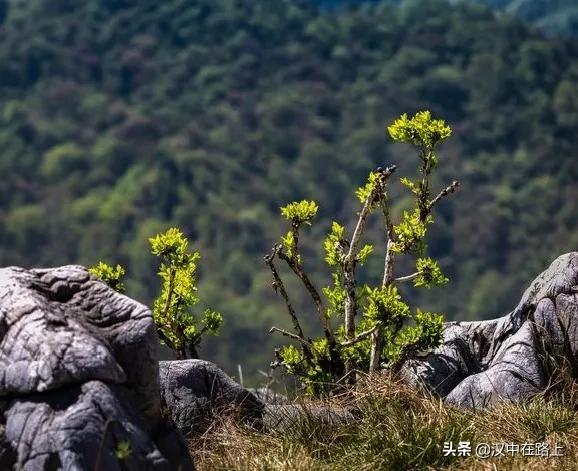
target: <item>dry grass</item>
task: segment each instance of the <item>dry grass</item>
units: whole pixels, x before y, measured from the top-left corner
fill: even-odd
[[[439,399],[426,392],[412,389],[389,378],[374,378],[339,396],[327,401],[311,401],[312,404],[323,404],[336,409],[347,408],[358,417],[354,423],[333,426],[307,415],[295,426],[285,431],[267,432],[249,429],[224,416],[215,421],[205,434],[190,443],[198,470],[377,470],[416,470],[421,469],[478,470],[578,470],[578,386],[565,373],[561,373],[545,393],[527,402],[516,404],[503,404],[486,411],[470,412],[443,405]],[[483,459],[475,455],[476,444],[485,443],[491,444],[508,443],[521,444],[546,442],[552,451],[556,444],[563,447],[563,457],[506,456]],[[444,442],[471,441],[472,453],[470,457],[444,456],[442,450]]]

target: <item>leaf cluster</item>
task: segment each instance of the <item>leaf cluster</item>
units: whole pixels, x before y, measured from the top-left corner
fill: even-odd
[[[124,268],[118,264],[114,267],[104,262],[100,261],[96,265],[89,268],[89,272],[93,275],[99,278],[114,290],[120,293],[125,293],[125,287],[122,281],[122,279],[125,274]]]
[[[416,264],[417,272],[418,274],[414,280],[413,283],[415,287],[423,287],[428,288],[445,284],[450,280],[446,277],[442,272],[438,262],[429,257],[424,258],[418,258]]]
[[[410,143],[418,147],[429,150],[433,150],[436,145],[451,136],[451,128],[441,119],[433,119],[430,111],[422,111],[416,113],[413,117],[409,118],[405,113],[391,124],[387,129],[393,140],[404,143]]]
[[[303,200],[298,202],[293,202],[281,208],[281,215],[295,224],[304,224],[302,223],[310,224],[311,221],[317,213],[319,208],[316,202]]]

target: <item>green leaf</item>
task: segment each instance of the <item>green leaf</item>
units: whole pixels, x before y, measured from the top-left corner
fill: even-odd
[[[296,248],[295,239],[293,231],[289,231],[286,235],[281,237],[282,246],[286,253],[288,257],[292,259],[294,257]]]
[[[333,267],[340,265],[341,261],[341,254],[340,247],[342,246],[344,233],[344,227],[340,225],[336,222],[333,221],[331,231],[326,238],[324,242],[324,247],[326,255],[325,260],[329,266]]]
[[[286,368],[289,373],[297,375],[301,372],[302,364],[304,360],[302,354],[295,346],[291,345],[284,345],[279,351],[279,357],[281,358],[283,366]]]
[[[359,252],[356,258],[356,259],[362,266],[366,262],[368,257],[373,251],[373,246],[368,244],[365,244]]]
[[[117,445],[115,449],[115,455],[117,459],[122,461],[123,460],[127,459],[130,455],[132,451],[131,450],[130,443],[127,441],[122,441],[117,444]]]
[[[422,311],[418,309],[414,317],[415,325],[405,327],[394,336],[390,334],[384,350],[384,354],[390,363],[395,363],[403,360],[405,355],[409,352],[417,353],[430,351],[441,344],[443,337],[443,330],[444,320],[442,315]]]
[[[187,240],[178,228],[170,228],[164,233],[158,234],[154,237],[149,239],[151,246],[151,250],[154,255],[161,256],[172,254],[184,253],[187,248]]]
[[[125,293],[125,288],[121,280],[125,274],[124,268],[118,264],[114,267],[104,262],[100,261],[98,264],[89,268],[89,272],[93,275],[99,278],[110,287],[114,290],[120,293]]]
[[[443,315],[429,312],[421,311],[419,308],[414,318],[417,326],[420,330],[420,339],[418,347],[421,350],[430,350],[439,346],[442,341],[443,337],[444,318]]]
[[[419,195],[420,191],[418,182],[415,182],[406,177],[402,177],[401,179],[400,177],[400,182],[405,186],[411,190],[413,194],[418,195]]]

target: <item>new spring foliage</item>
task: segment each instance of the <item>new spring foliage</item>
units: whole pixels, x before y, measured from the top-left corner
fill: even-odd
[[[283,285],[282,291],[297,330],[294,334],[277,328],[271,329],[299,342],[301,349],[294,345],[285,345],[276,352],[277,360],[274,365],[283,365],[289,373],[299,376],[311,394],[326,391],[345,378],[350,381],[358,370],[376,371],[380,366],[396,370],[409,355],[435,348],[442,339],[443,316],[420,309],[412,310],[397,288],[400,283],[411,282],[415,288],[430,288],[448,282],[437,261],[426,255],[427,246],[425,242],[428,226],[433,223],[433,208],[440,200],[457,189],[458,185],[455,181],[434,195],[431,188],[430,176],[438,164],[437,146],[451,135],[451,129],[443,120],[433,119],[429,111],[422,111],[410,117],[404,114],[388,127],[389,136],[396,141],[413,145],[418,153],[418,177],[403,176],[399,182],[413,194],[414,208],[402,212],[398,222],[394,224],[388,196],[389,179],[397,167],[379,168],[369,174],[368,179],[355,193],[361,204],[356,224],[350,234],[340,222],[334,222],[324,242],[325,261],[332,270],[331,283],[322,290],[321,320],[331,329],[324,337],[312,340],[301,334],[302,329]],[[302,225],[311,225],[319,206],[313,201],[292,202],[281,208],[281,215],[291,223],[291,228],[266,260],[274,272],[277,289],[282,282],[271,260],[276,257],[287,262],[316,302],[317,290],[304,275],[303,263],[298,244]],[[377,285],[358,284],[356,274],[357,267],[363,265],[374,252],[373,245],[361,243],[367,220],[374,213],[379,213],[385,228],[385,253],[383,277]],[[404,276],[395,274],[396,261],[400,256],[414,257],[415,272]],[[338,327],[330,327],[334,321]]]
[[[161,259],[161,264],[158,274],[161,280],[161,292],[154,302],[153,307],[153,314],[161,340],[177,353],[180,358],[198,357],[196,349],[204,333],[216,334],[222,323],[222,318],[221,314],[208,309],[204,311],[203,315],[199,322],[192,308],[200,300],[197,296],[196,279],[197,263],[200,258],[199,252],[190,252],[188,248],[188,241],[178,228],[170,228],[169,230],[150,239],[152,253]]]
[[[188,240],[178,228],[172,228],[149,239],[152,254],[160,258],[160,268],[158,274],[161,282],[160,293],[154,301],[152,310],[160,340],[174,351],[180,359],[198,357],[197,348],[204,334],[217,335],[223,320],[220,313],[207,309],[200,318],[194,313],[193,308],[199,301],[197,294],[196,281],[197,264],[200,258],[200,253],[188,249]],[[111,266],[103,262],[99,263],[88,270],[118,292],[124,293],[125,289],[122,281],[125,271],[120,265]]]

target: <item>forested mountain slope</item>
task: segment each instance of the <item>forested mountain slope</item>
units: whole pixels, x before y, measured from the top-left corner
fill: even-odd
[[[225,315],[224,333],[204,351],[231,372],[239,361],[252,373],[272,359],[268,326],[285,322],[285,309],[272,290],[262,256],[282,232],[278,207],[295,198],[315,198],[321,206],[320,218],[310,232],[306,261],[322,281],[321,240],[333,217],[352,224],[357,206],[353,191],[373,167],[395,162],[404,173],[416,167],[413,153],[386,140],[385,124],[401,113],[427,108],[447,119],[456,132],[442,151],[440,186],[455,177],[463,183],[459,196],[441,204],[429,251],[439,259],[452,282],[421,299],[425,307],[462,319],[491,317],[513,307],[523,286],[558,254],[578,248],[578,132],[578,41],[547,38],[511,17],[496,17],[489,9],[464,3],[451,8],[444,1],[408,2],[399,8],[386,4],[322,13],[307,1],[189,0],[88,0],[84,2],[35,0],[15,3],[5,12],[0,36],[0,264],[33,266],[72,263],[92,264],[100,259],[125,265],[129,274],[128,292],[146,302],[156,294],[156,264],[148,252],[148,237],[170,225],[180,225],[202,254],[200,296]],[[377,255],[369,266],[371,276],[378,276],[382,264]]]
[[[559,34],[578,35],[578,3],[574,0],[474,0],[492,7],[517,16],[538,26],[550,34]]]
[[[578,35],[578,3],[574,0],[450,0],[451,3],[469,2],[485,5],[501,13],[517,16],[523,20],[536,26],[550,35],[559,35],[574,36]],[[363,3],[374,3],[380,0],[310,0],[311,2],[324,8],[346,7]],[[399,4],[405,2],[422,3],[427,0],[388,0],[393,4]]]

